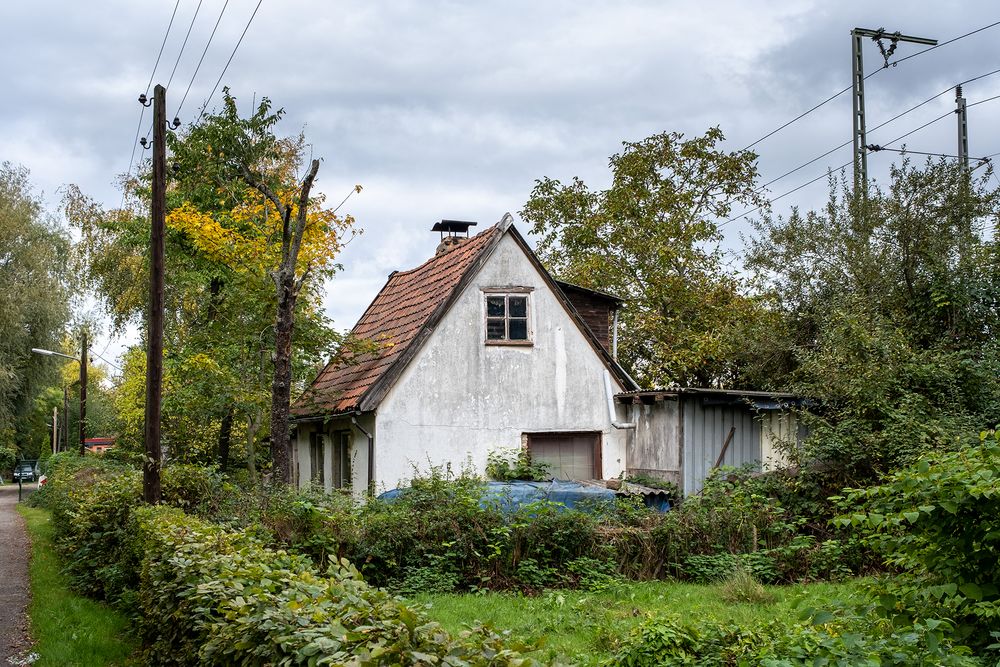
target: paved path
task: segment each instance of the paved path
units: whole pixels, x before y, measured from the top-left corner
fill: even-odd
[[[30,544],[23,519],[16,509],[18,494],[18,485],[9,483],[0,487],[0,665],[9,665],[8,658],[26,653],[31,643],[28,633],[27,607],[30,600],[30,583],[28,569],[30,554]],[[25,499],[36,484],[25,484],[23,490]]]

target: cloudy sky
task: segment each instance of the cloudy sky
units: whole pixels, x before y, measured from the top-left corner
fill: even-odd
[[[484,1],[463,3],[444,0],[264,0],[223,80],[243,104],[265,94],[288,112],[283,127],[289,134],[303,129],[317,157],[323,158],[319,187],[337,202],[356,183],[365,188],[345,206],[366,231],[343,253],[344,272],[327,287],[326,305],[339,327],[348,329],[393,270],[414,267],[432,254],[437,241],[429,226],[441,218],[477,220],[482,227],[521,209],[536,178],[580,176],[594,187],[608,184],[607,160],[626,141],[669,130],[695,135],[719,124],[731,149],[743,148],[851,83],[850,28],[879,28],[946,41],[1000,20],[1000,6],[984,0],[919,2],[708,0],[701,2]],[[191,90],[179,115],[184,123],[195,119],[259,0],[51,0],[2,2],[0,158],[25,165],[53,209],[63,184],[74,183],[111,208],[121,201],[113,183],[129,166],[140,109],[135,97],[145,90],[176,1],[177,12],[152,83],[166,83],[178,63],[167,94],[171,117],[190,82]],[[962,82],[1000,69],[1000,25],[911,58],[870,78],[866,85],[869,128]],[[763,183],[851,139],[850,94],[845,94],[756,146]],[[975,157],[1000,152],[999,99],[969,108],[970,154]],[[951,91],[868,136],[871,143],[885,143],[955,108]],[[955,122],[950,116],[906,138],[910,150],[955,153]],[[852,159],[846,147],[769,186],[776,197]],[[819,204],[825,192],[823,179],[773,203],[776,212]],[[1000,94],[1000,72],[966,84],[969,104]],[[896,155],[885,152],[870,156],[871,174],[880,179]],[[883,65],[877,47],[868,40],[864,54],[867,73]],[[727,246],[738,251],[745,222],[726,225]],[[193,73],[224,5],[225,9],[198,75]],[[900,43],[894,60],[926,48]],[[124,341],[117,341],[104,353],[111,358]]]

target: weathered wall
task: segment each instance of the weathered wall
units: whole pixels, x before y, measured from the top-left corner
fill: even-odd
[[[379,406],[377,413],[376,474],[379,490],[392,488],[412,477],[414,469],[426,471],[430,465],[452,464],[456,469],[466,463],[482,473],[489,452],[497,448],[520,448],[522,432],[596,431],[602,433],[604,477],[617,477],[625,467],[625,432],[611,427],[603,380],[606,367],[515,241],[507,236],[449,311]],[[533,342],[531,346],[484,345],[485,301],[482,288],[513,287],[534,287],[529,298],[529,321]],[[615,393],[624,390],[615,379],[611,379]],[[626,418],[624,408],[618,408],[618,420]]]
[[[659,401],[653,404],[635,404],[631,406],[629,418],[637,424],[636,430],[628,438],[627,458],[629,474],[646,476],[671,482],[681,487],[681,439],[679,413],[679,401],[675,398]]]
[[[321,430],[325,435],[324,474],[324,487],[327,492],[333,492],[333,478],[334,452],[332,434],[338,431],[350,431],[349,457],[351,470],[351,485],[352,495],[359,499],[363,499],[367,491],[368,473],[368,439],[351,421],[348,417],[335,418],[324,424],[320,422],[305,422],[297,426],[296,437],[293,441],[293,483],[301,489],[308,488],[311,481],[309,477],[310,465],[310,433]],[[357,417],[361,427],[374,435],[375,421],[373,414],[364,414]]]
[[[740,466],[747,463],[755,463],[761,461],[760,434],[760,423],[747,405],[713,405],[710,399],[695,396],[685,398],[683,428],[683,491],[685,495],[699,492],[721,451],[731,428],[735,426],[736,430],[720,466]]]
[[[763,414],[760,419],[761,425],[761,452],[762,470],[773,470],[789,465],[788,447],[797,444],[799,431],[797,420],[794,413],[786,411],[770,411]]]

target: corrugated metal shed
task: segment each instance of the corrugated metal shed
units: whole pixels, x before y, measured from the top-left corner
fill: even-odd
[[[716,465],[737,467],[748,464],[766,464],[764,453],[773,462],[777,455],[773,445],[776,434],[769,432],[764,437],[764,416],[782,412],[790,421],[783,430],[797,435],[800,442],[803,435],[796,426],[790,409],[805,402],[802,397],[787,393],[691,388],[627,392],[617,395],[617,401],[632,406],[630,418],[637,425],[628,442],[627,465],[629,473],[675,482],[679,485],[684,495],[698,493],[702,488],[704,481]]]

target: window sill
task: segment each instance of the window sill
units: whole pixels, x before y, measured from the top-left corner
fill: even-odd
[[[533,347],[533,341],[529,340],[519,341],[521,340],[487,340],[483,342],[488,346],[501,346],[524,347]]]

